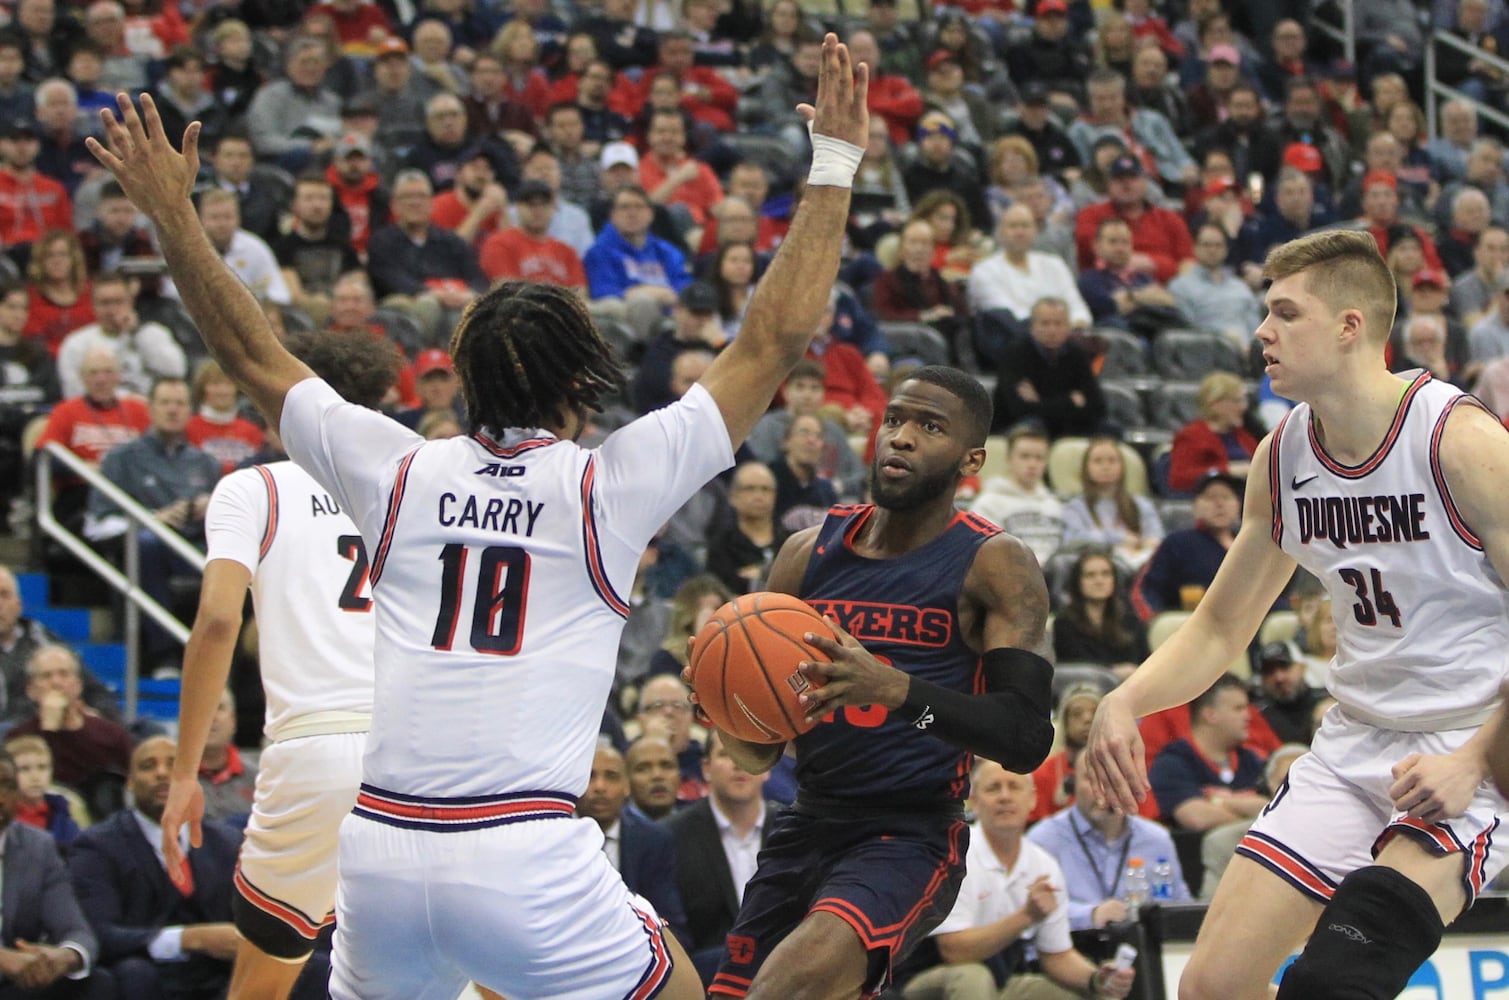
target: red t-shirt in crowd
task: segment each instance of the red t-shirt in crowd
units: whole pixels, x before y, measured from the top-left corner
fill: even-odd
[[[490,281],[509,279],[547,283],[569,288],[586,288],[587,282],[582,263],[574,248],[549,236],[536,240],[519,228],[509,228],[495,233],[483,243],[480,253],[480,267]]]
[[[81,396],[62,401],[52,410],[37,444],[38,449],[51,442],[60,443],[88,462],[97,463],[115,446],[134,440],[148,429],[150,421],[146,402],[134,396],[117,399],[112,407],[103,407]]]
[[[205,451],[221,462],[223,474],[227,474],[260,450],[264,442],[264,433],[257,425],[246,419],[238,416],[224,423],[214,421],[197,412],[185,426],[185,436],[190,444]]]

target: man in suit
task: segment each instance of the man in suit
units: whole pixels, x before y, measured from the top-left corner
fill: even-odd
[[[238,940],[231,919],[232,880],[241,838],[240,832],[208,821],[203,826],[203,845],[189,849],[185,828],[182,845],[188,858],[193,890],[183,895],[168,878],[162,855],[160,821],[166,803],[176,745],[165,737],[151,737],[138,746],[131,758],[129,787],[134,805],[89,828],[75,843],[69,863],[81,906],[100,941],[100,961],[114,972],[121,1000],[211,1000],[225,995]]]
[[[647,899],[681,941],[688,943],[692,940],[676,877],[675,841],[670,831],[648,819],[636,810],[625,808],[629,795],[628,771],[623,755],[603,739],[594,754],[588,788],[577,805],[577,815],[590,818],[598,823],[604,834],[604,852],[621,874],[628,890]]]
[[[750,775],[737,767],[715,730],[709,730],[702,767],[709,794],[673,815],[663,823],[675,837],[676,881],[692,933],[687,947],[703,981],[709,985],[726,953],[725,939],[735,920],[746,884],[756,870],[758,852],[763,845],[767,828],[767,805],[761,793],[769,774]]]
[[[98,946],[76,899],[65,868],[47,831],[13,822],[20,791],[16,764],[9,755],[0,751],[0,860],[0,924],[4,930],[0,943],[0,1000],[110,1000],[115,996],[114,981],[107,972],[92,971]]]

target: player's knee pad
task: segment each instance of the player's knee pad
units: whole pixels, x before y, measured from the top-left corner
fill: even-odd
[[[307,936],[292,924],[247,898],[240,890],[232,893],[232,912],[234,925],[242,938],[266,954],[281,961],[296,962],[306,959],[314,951],[315,939]]]
[[[1437,949],[1445,929],[1432,898],[1423,888],[1395,870],[1380,866],[1363,867],[1345,878],[1322,913],[1304,951],[1284,975],[1277,1000],[1390,1000],[1402,991],[1417,968]]]

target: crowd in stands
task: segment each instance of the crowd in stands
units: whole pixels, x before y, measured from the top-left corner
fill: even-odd
[[[225,471],[282,456],[276,429],[264,426],[205,352],[164,268],[154,232],[83,146],[119,89],[151,91],[173,139],[191,119],[203,122],[197,210],[215,248],[261,301],[276,330],[364,338],[407,361],[384,407],[427,439],[470,432],[446,343],[474,297],[500,281],[548,282],[574,289],[627,363],[628,389],[586,432],[585,443],[682,395],[733,337],[801,200],[809,139],[794,106],[814,98],[823,31],[833,29],[870,68],[871,133],[855,181],[842,279],[810,349],[723,479],[711,483],[665,526],[642,560],[584,813],[602,825],[619,869],[669,918],[705,972],[714,966],[769,814],[794,794],[790,762],[752,779],[695,726],[679,673],[689,637],[728,597],[760,588],[780,543],[838,502],[865,498],[867,456],[890,389],[916,364],[941,360],[975,371],[995,394],[989,471],[961,486],[958,502],[1027,541],[1042,563],[1054,601],[1061,745],[1037,775],[988,774],[996,861],[1032,843],[1062,892],[1007,885],[1026,922],[987,982],[1033,966],[1059,987],[1080,991],[1087,966],[1066,935],[1125,919],[1117,856],[1171,854],[1170,829],[1205,839],[1199,883],[1207,895],[1239,833],[1319,722],[1335,629],[1324,593],[1303,579],[1274,611],[1260,641],[1202,698],[1145,722],[1155,789],[1143,818],[1108,816],[1073,798],[1074,767],[1097,696],[1129,673],[1201,597],[1233,539],[1252,452],[1285,411],[1249,353],[1263,311],[1261,261],[1274,245],[1329,225],[1370,231],[1399,282],[1391,367],[1426,370],[1509,410],[1509,167],[1502,133],[1470,101],[1504,108],[1509,79],[1491,63],[1442,47],[1436,73],[1469,99],[1441,103],[1438,135],[1426,133],[1421,55],[1434,27],[1495,53],[1509,48],[1509,10],[1497,0],[1356,0],[1357,61],[1316,30],[1308,0],[961,0],[956,4],[772,0],[329,0],[321,3],[13,0],[0,8],[0,529],[31,536],[34,569],[69,565],[32,527],[40,504],[114,560],[136,534],[146,589],[164,605],[192,614],[195,580],[181,558],[104,493],[55,465],[52,496],[35,497],[27,462],[37,448],[61,444],[191,545],[202,544],[206,499]],[[201,772],[218,833],[199,850],[193,899],[159,879],[152,846],[171,744],[147,725],[126,729],[116,698],[57,637],[23,614],[13,575],[0,570],[0,717],[15,770],[14,823],[48,832],[67,857],[72,879],[48,885],[87,919],[47,929],[55,948],[30,971],[60,996],[202,996],[224,986],[231,861],[255,776],[255,699],[223,702]],[[182,651],[151,623],[140,635],[148,670],[171,677]],[[963,913],[940,933],[932,961],[974,965],[949,937],[969,922]],[[0,981],[24,975],[0,947]]]

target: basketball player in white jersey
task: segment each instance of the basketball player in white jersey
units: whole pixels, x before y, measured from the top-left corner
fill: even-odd
[[[1298,563],[1323,580],[1332,599],[1339,638],[1327,685],[1336,700],[1311,745],[1244,840],[1219,886],[1180,986],[1180,999],[1254,1000],[1270,995],[1270,981],[1285,958],[1309,937],[1302,956],[1284,973],[1279,998],[1393,998],[1437,946],[1444,929],[1506,861],[1495,832],[1508,807],[1489,782],[1486,752],[1499,723],[1493,713],[1509,668],[1509,507],[1502,499],[1509,472],[1509,433],[1474,399],[1422,372],[1393,376],[1383,362],[1396,301],[1394,282],[1369,234],[1325,231],[1276,248],[1266,260],[1268,316],[1256,332],[1275,391],[1299,404],[1254,455],[1241,530],[1207,593],[1188,622],[1098,707],[1089,745],[1091,794],[1131,814],[1149,790],[1136,718],[1192,700],[1245,648]]]
[[[550,285],[506,282],[471,305],[452,338],[451,351],[476,433],[428,443],[390,420],[344,402],[280,345],[255,302],[209,243],[188,199],[197,167],[197,122],[184,133],[181,155],[168,143],[150,96],[141,95],[142,116],[119,94],[119,114],[102,113],[108,144],[89,147],[157,226],[174,280],[216,359],[280,431],[288,451],[348,512],[368,547],[376,617],[374,711],[356,809],[341,826],[332,996],[452,1000],[469,979],[515,999],[600,1000],[703,996],[696,971],[647,903],[629,893],[605,856],[598,824],[573,818],[575,798],[585,789],[634,574],[643,549],[666,519],[731,459],[811,340],[836,275],[853,177],[868,133],[867,72],[831,34],[826,37],[816,107],[802,106],[814,131],[814,156],[805,196],[736,337],[680,401],[623,427],[593,452],[574,443],[590,411],[624,383],[617,361],[576,296]]]
[[[227,683],[248,586],[252,591],[259,627],[259,668],[267,699],[265,738],[254,803],[235,880],[234,917],[241,938],[228,998],[287,998],[322,926],[332,919],[336,884],[336,837],[339,824],[355,804],[372,704],[374,627],[366,551],[356,527],[326,490],[295,464],[286,460],[232,472],[215,487],[206,517],[207,559],[198,611],[185,653],[178,750],[163,822],[163,851],[171,879],[182,886],[186,871],[179,836],[186,823],[192,845],[200,844],[204,800],[197,773],[217,702]],[[288,347],[348,401],[374,409],[397,376],[400,356],[362,337],[301,335],[289,339]]]

